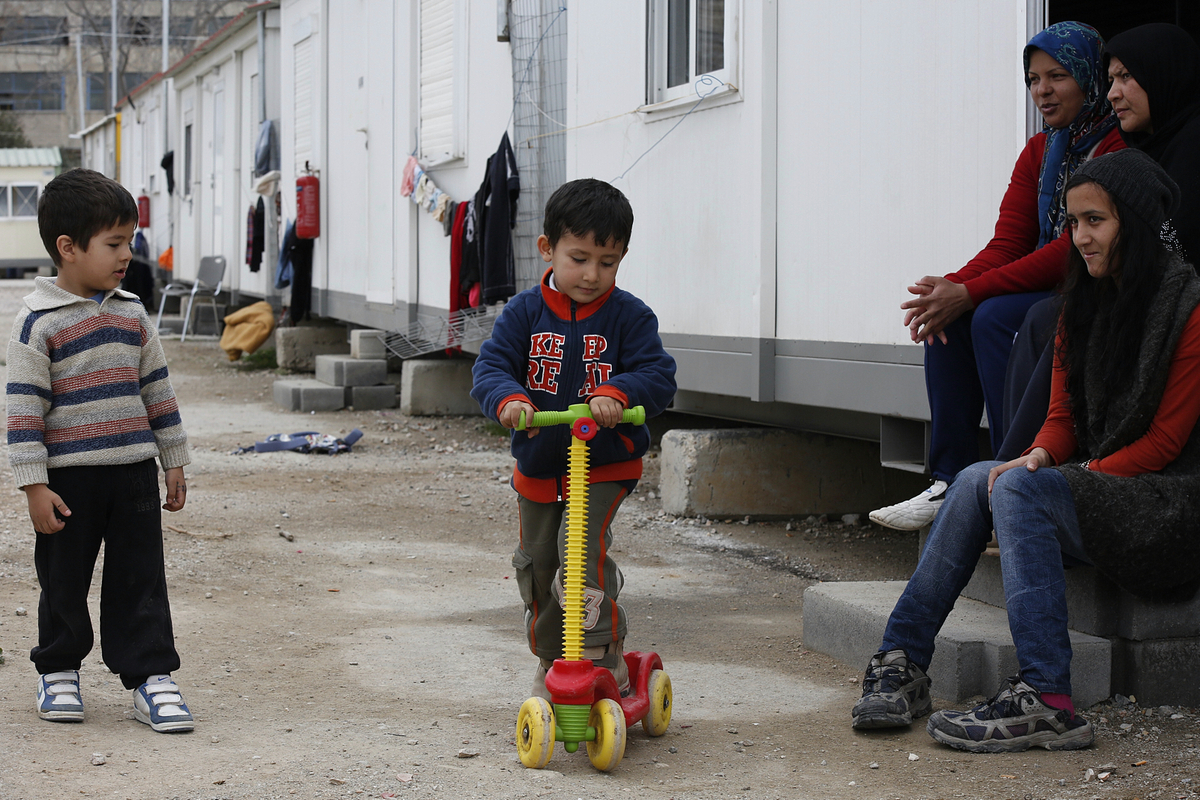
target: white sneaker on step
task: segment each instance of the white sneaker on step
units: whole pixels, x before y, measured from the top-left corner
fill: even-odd
[[[944,499],[948,486],[948,482],[937,480],[929,488],[915,497],[897,504],[871,511],[869,515],[870,520],[883,526],[898,530],[917,530],[932,523]]]

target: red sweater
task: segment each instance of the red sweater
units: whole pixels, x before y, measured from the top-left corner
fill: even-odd
[[[1038,180],[1046,142],[1046,133],[1038,133],[1030,139],[1018,158],[1007,190],[1002,200],[993,238],[982,251],[957,272],[944,276],[949,280],[966,286],[972,302],[977,307],[984,300],[1000,295],[1050,290],[1064,278],[1070,245],[1069,230],[1065,228],[1060,237],[1039,249]],[[1093,157],[1126,148],[1117,126],[1095,148]]]
[[[1142,437],[1108,456],[1091,462],[1089,468],[1106,474],[1129,477],[1161,470],[1175,459],[1189,439],[1200,414],[1200,305],[1190,315],[1172,358],[1162,399],[1148,430]],[[1029,452],[1036,447],[1042,447],[1048,452],[1054,464],[1062,464],[1075,453],[1077,446],[1074,422],[1066,386],[1067,374],[1060,361],[1056,349],[1048,416]]]

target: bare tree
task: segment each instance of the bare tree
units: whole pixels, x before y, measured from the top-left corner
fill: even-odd
[[[117,70],[119,78],[118,95],[122,96],[134,88],[146,76],[157,72],[161,65],[162,29],[161,4],[150,0],[117,0]],[[190,0],[171,5],[172,14],[169,32],[169,60],[173,63],[191,51],[251,3],[247,0]],[[112,0],[63,0],[68,14],[77,19],[84,35],[85,55],[91,68],[99,62],[103,75],[111,75]]]

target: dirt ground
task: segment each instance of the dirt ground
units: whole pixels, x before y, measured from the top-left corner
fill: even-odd
[[[653,739],[634,727],[622,762],[611,774],[594,771],[585,754],[557,750],[546,770],[527,770],[517,761],[513,729],[535,665],[524,644],[511,558],[517,528],[507,443],[476,418],[410,418],[395,412],[285,413],[271,402],[272,371],[240,371],[208,340],[164,343],[193,449],[188,506],[163,520],[167,569],[181,669],[175,675],[198,721],[193,734],[159,735],[133,719],[130,696],[103,666],[99,644],[81,670],[87,718],[83,724],[47,723],[34,714],[36,673],[26,656],[36,637],[37,583],[32,564],[33,535],[22,495],[10,486],[0,491],[0,709],[0,799],[60,798],[610,798],[1200,798],[1200,717],[1195,710],[1102,704],[1086,712],[1098,728],[1097,747],[1080,752],[974,756],[936,745],[918,724],[908,731],[861,734],[848,725],[863,665],[839,663],[802,647],[802,591],[816,580],[906,579],[916,560],[916,536],[817,519],[769,522],[675,518],[663,513],[657,497],[658,463],[652,452],[645,479],[617,517],[615,555],[623,570],[631,629],[628,648],[658,651],[674,684],[674,715],[667,735]],[[341,435],[357,427],[365,434],[351,455],[233,454],[272,433],[312,430]],[[29,283],[1,282],[0,329],[6,331]],[[98,570],[92,616],[98,624]]]

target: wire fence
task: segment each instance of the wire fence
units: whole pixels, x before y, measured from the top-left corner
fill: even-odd
[[[488,338],[501,308],[498,304],[450,312],[445,315],[419,314],[417,320],[402,331],[386,331],[382,337],[385,347],[397,357],[405,359],[481,341]]]
[[[565,0],[512,0],[509,10],[509,26],[513,73],[514,107],[512,117],[514,147],[520,178],[517,224],[513,232],[517,291],[537,285],[545,266],[537,251],[536,242],[542,231],[542,217],[547,198],[566,181],[565,135],[559,135],[566,127],[567,34],[566,5]]]

